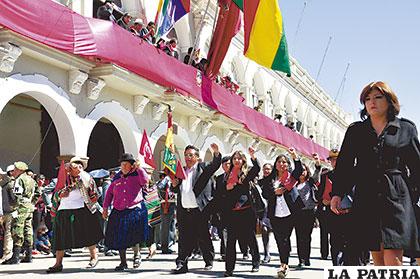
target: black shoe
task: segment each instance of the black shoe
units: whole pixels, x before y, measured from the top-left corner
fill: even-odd
[[[271,257],[269,256],[265,256],[263,260],[262,261],[263,264],[266,264],[270,262],[271,261]]]
[[[253,265],[251,272],[258,272],[259,270],[259,265]]]
[[[204,270],[208,271],[212,270],[213,266],[212,264],[206,264],[204,268]]]
[[[121,264],[114,268],[116,269],[113,270],[118,271],[123,271],[128,269],[128,267],[126,263],[125,264],[119,263]]]
[[[243,260],[249,260],[249,256],[246,252],[244,255],[243,253]]]
[[[231,271],[225,271],[224,273],[224,277],[229,277],[233,276],[233,272]]]
[[[221,258],[219,258],[219,262],[224,262],[225,260],[225,255],[221,255]]]
[[[184,274],[188,272],[188,267],[185,265],[178,265],[176,268],[171,270],[171,273],[174,274]]]
[[[162,250],[162,254],[172,254],[175,252],[173,250],[169,249],[167,250]]]
[[[55,273],[62,272],[63,269],[63,265],[59,265],[57,266],[49,267],[46,271],[46,273]]]
[[[305,260],[304,261],[304,265],[307,266],[311,266],[310,261],[309,259]]]
[[[323,260],[327,260],[328,259],[328,255],[326,256],[321,256],[322,261]]]
[[[32,247],[27,247],[25,250],[25,257],[20,261],[23,263],[31,263],[32,261]]]
[[[64,257],[71,257],[72,256],[69,252],[65,251],[64,253]]]
[[[2,264],[19,264],[20,262],[20,252],[21,248],[19,247],[13,247],[13,254],[11,258],[7,261]]]

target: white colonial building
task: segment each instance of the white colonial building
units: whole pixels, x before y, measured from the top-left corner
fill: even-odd
[[[138,154],[143,128],[149,134],[157,165],[161,166],[161,158],[167,127],[166,113],[169,105],[174,108],[175,144],[180,151],[189,143],[199,147],[205,160],[210,157],[209,146],[215,141],[224,155],[238,149],[244,151],[251,144],[258,148],[257,156],[262,162],[271,161],[286,148],[259,137],[244,129],[243,125],[189,98],[174,94],[164,94],[166,88],[111,63],[99,64],[52,48],[24,37],[3,27],[0,31],[0,166],[3,168],[17,160],[27,161],[33,170],[53,177],[58,158],[68,158],[74,155],[90,157],[89,169],[113,167],[118,164],[118,158],[124,152]],[[280,116],[283,123],[294,122],[303,136],[312,138],[317,143],[329,149],[340,145],[346,128],[351,121],[351,115],[344,112],[299,64],[291,57],[292,76],[288,78],[284,75],[259,66],[243,56],[243,34],[239,33],[234,39],[229,50],[221,71],[231,76],[245,94],[245,103],[254,108],[260,99],[264,101],[264,113],[270,117]],[[178,38],[178,47],[182,59],[189,47],[193,45],[200,26],[207,1],[192,1],[191,13],[178,22],[170,35]],[[154,19],[158,1],[142,0],[123,0],[114,2],[133,15],[146,21]],[[213,26],[216,1],[211,1],[208,14],[205,18],[198,44],[204,55],[208,50]],[[82,0],[76,1],[60,0],[62,4],[87,17],[93,17],[101,0]],[[183,152],[178,152],[182,159]]]

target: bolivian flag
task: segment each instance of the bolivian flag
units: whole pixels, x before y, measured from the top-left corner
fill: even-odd
[[[291,73],[290,68],[288,50],[284,29],[282,16],[277,1],[279,0],[233,0],[238,7],[244,12],[244,31],[245,35],[244,50],[244,55],[250,59],[253,60],[261,65],[274,70],[278,70],[287,73],[289,77]]]
[[[165,145],[163,160],[163,166],[170,172],[168,173],[170,176],[174,176],[180,179],[185,179],[186,176],[181,164],[179,160],[176,158],[174,141],[173,132],[172,111],[170,109],[168,112],[168,125],[166,138]]]

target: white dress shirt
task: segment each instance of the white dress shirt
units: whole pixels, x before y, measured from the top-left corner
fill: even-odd
[[[276,197],[275,216],[276,217],[278,217],[283,218],[288,216],[291,215],[290,209],[289,208],[285,200],[284,195],[282,195]],[[280,184],[278,180],[274,183],[274,189],[276,189],[280,187]]]
[[[185,169],[186,177],[182,182],[181,189],[181,203],[183,208],[198,208],[198,206],[195,195],[193,191],[193,187],[192,183],[194,172],[196,171],[198,163],[193,166],[193,167],[189,169],[187,168]]]

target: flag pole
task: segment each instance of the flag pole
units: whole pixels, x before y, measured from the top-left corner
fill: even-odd
[[[208,14],[209,7],[211,0],[208,0],[205,11],[201,19],[200,26],[196,35],[194,42],[192,51],[190,55],[189,62],[188,60],[188,65],[191,65],[192,61],[193,53],[195,52],[196,46],[198,42],[200,36],[204,23],[205,16]],[[217,8],[216,9],[217,11]]]

